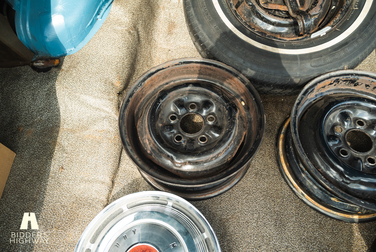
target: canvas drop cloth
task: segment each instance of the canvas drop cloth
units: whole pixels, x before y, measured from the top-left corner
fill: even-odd
[[[140,175],[135,166],[122,149],[118,131],[118,110],[127,88],[143,73],[152,67],[173,59],[185,57],[200,57],[191,40],[185,24],[182,0],[115,0],[109,16],[99,31],[89,43],[76,54],[66,57],[62,66],[47,73],[36,73],[27,66],[10,69],[0,69],[0,142],[17,153],[0,205],[0,252],[30,252],[72,251],[86,226],[106,205],[127,194],[152,189]],[[246,176],[231,190],[222,195],[208,200],[192,202],[206,217],[215,231],[224,252],[251,251],[366,251],[376,236],[376,223],[351,224],[331,219],[311,209],[297,198],[284,181],[276,164],[275,151],[277,129],[290,112],[296,96],[278,97],[262,95],[267,121],[264,140]],[[39,227],[48,243],[30,244],[11,243],[12,234],[19,232],[24,212],[35,212]],[[376,58],[373,52],[359,68],[376,72]]]

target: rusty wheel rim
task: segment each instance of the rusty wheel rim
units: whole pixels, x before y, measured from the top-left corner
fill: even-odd
[[[339,1],[329,1],[325,0],[313,1],[309,0],[305,1],[287,0],[289,1],[279,0],[263,0],[259,1],[253,0],[226,0],[233,14],[244,27],[250,31],[262,37],[278,41],[291,42],[312,39],[322,36],[331,30],[345,18],[351,5],[356,4],[353,0]],[[302,5],[298,2],[304,2]]]
[[[181,177],[194,178],[219,171],[229,163],[237,152],[244,138],[246,130],[242,114],[237,108],[241,105],[239,101],[232,101],[233,94],[224,89],[220,93],[216,92],[214,82],[201,80],[193,83],[182,74],[180,78],[164,89],[158,91],[158,95],[151,98],[152,102],[145,107],[146,112],[142,114],[138,123],[138,131],[139,141],[147,157],[160,166]]]
[[[281,173],[289,186],[296,195],[305,203],[317,211],[333,218],[349,222],[366,222],[376,220],[376,213],[373,211],[359,206],[343,199],[332,193],[315,180],[305,168],[299,162],[293,147],[290,124],[290,118],[288,118],[281,127],[279,131],[277,143],[277,157]]]
[[[282,173],[290,186],[301,199],[317,210],[335,218],[351,222],[375,220],[376,204],[375,198],[376,190],[376,183],[375,166],[373,161],[376,157],[376,136],[374,128],[376,127],[376,117],[374,112],[376,107],[376,74],[358,71],[338,71],[321,76],[314,80],[305,87],[298,97],[291,114],[291,122],[286,122],[280,132],[278,143],[278,157]]]
[[[261,142],[264,129],[264,112],[259,95],[246,78],[233,69],[219,62],[203,59],[183,59],[166,63],[150,70],[139,79],[123,101],[119,116],[119,122],[120,134],[125,150],[138,167],[145,178],[153,185],[160,184],[159,189],[170,189],[186,198],[200,199],[216,196],[220,192],[230,189],[235,184],[228,181],[240,181],[232,178],[238,174],[248,170],[249,162],[257,150]],[[185,118],[194,126],[192,130],[184,122]],[[194,122],[194,116],[199,118]],[[199,124],[199,129],[195,123]]]
[[[152,177],[146,174],[139,170],[141,174],[148,183],[159,190],[169,192],[191,200],[199,200],[214,197],[219,195],[229,190],[235,185],[244,177],[247,172],[249,168],[250,164],[245,167],[246,168],[240,170],[232,176],[226,180],[215,185],[207,186],[209,187],[202,186],[194,188],[183,188],[172,186],[167,186],[163,183],[158,182]]]

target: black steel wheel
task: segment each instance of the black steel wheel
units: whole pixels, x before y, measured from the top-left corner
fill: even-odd
[[[331,71],[343,69],[350,69],[356,66],[372,52],[376,45],[376,2],[372,0],[363,1],[349,0],[320,0],[316,1],[308,0],[200,0],[183,0],[187,24],[192,38],[202,57],[216,59],[237,69],[253,82],[259,92],[278,94],[284,94],[297,92],[309,81],[318,76]]]
[[[305,87],[298,97],[291,115],[291,122],[289,118],[281,128],[278,139],[278,151],[277,155],[282,173],[288,184],[303,201],[315,209],[331,217],[350,222],[362,222],[376,219],[376,95],[376,74],[357,71],[339,71],[324,75],[314,80]]]
[[[121,198],[112,203],[100,212],[91,222],[84,231],[75,248],[75,252],[165,252],[169,251],[180,252],[220,252],[221,250],[216,235],[208,222],[202,214],[191,204],[178,196],[164,192],[138,192]]]
[[[120,109],[119,122],[120,134],[125,150],[139,168],[142,175],[148,182],[158,189],[172,192],[190,199],[201,199],[215,196],[227,190],[237,183],[247,171],[252,157],[260,145],[264,130],[264,112],[259,95],[246,78],[233,69],[221,63],[203,59],[182,59],[169,62],[150,70],[137,81],[124,100]]]

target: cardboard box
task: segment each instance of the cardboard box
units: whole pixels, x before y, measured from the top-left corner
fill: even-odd
[[[7,179],[12,165],[16,154],[12,151],[0,143],[0,198],[1,198]]]

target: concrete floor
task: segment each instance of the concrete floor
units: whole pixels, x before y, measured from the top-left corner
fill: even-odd
[[[145,182],[123,150],[118,133],[118,108],[128,86],[144,72],[154,66],[176,58],[199,56],[190,38],[185,24],[182,2],[177,0],[143,1],[119,1],[114,2],[110,15],[100,30],[90,42],[76,54],[66,57],[62,66],[47,73],[37,73],[26,67],[0,70],[0,142],[17,153],[0,205],[0,251],[72,251],[86,226],[106,205],[123,196],[135,192],[153,189]],[[376,235],[376,223],[350,224],[329,218],[311,209],[297,198],[284,181],[279,171],[275,157],[276,134],[279,127],[291,110],[296,96],[276,97],[263,95],[262,99],[265,109],[267,121],[264,140],[246,176],[232,189],[224,194],[209,200],[192,202],[208,219],[216,233],[223,251],[367,251]],[[36,212],[40,235],[47,239],[37,244],[22,244],[11,242],[12,234],[19,232],[22,217],[25,212]],[[374,52],[357,68],[376,72],[376,56]]]

